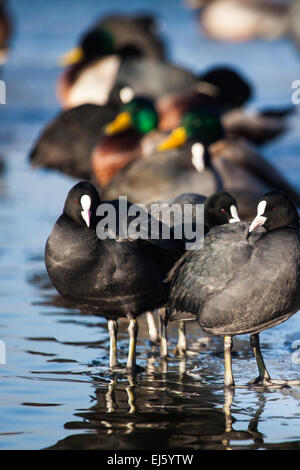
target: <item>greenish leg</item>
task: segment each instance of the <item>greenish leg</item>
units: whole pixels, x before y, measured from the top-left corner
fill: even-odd
[[[261,385],[265,387],[270,387],[281,388],[293,386],[300,386],[300,380],[298,379],[285,380],[279,379],[271,379],[271,378],[266,368],[262,355],[260,348],[259,333],[250,335],[250,343],[252,347],[256,360],[259,372],[259,376],[247,383],[250,385]]]
[[[248,383],[250,384],[258,383],[260,382],[264,383],[268,383],[272,380],[268,372],[263,359],[260,347],[259,334],[253,334],[251,335],[250,336],[250,344],[253,350],[254,354],[257,364],[259,372],[259,376],[255,379],[254,379]]]

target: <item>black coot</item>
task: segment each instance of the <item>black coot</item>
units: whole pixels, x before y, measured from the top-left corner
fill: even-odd
[[[211,334],[224,336],[225,374],[224,384],[230,387],[234,385],[231,367],[231,358],[232,336],[249,333],[253,350],[257,361],[260,376],[249,383],[261,383],[266,386],[278,385],[300,384],[299,380],[292,381],[271,380],[264,363],[259,344],[259,332],[285,321],[300,308],[300,258],[299,217],[293,201],[285,194],[279,191],[271,191],[261,198],[257,207],[257,215],[251,224],[245,223],[228,224],[212,229],[205,238],[204,247],[196,251],[189,251],[175,264],[168,277],[171,282],[169,305],[167,312],[169,319],[186,320],[197,319],[203,330]]]
[[[149,310],[161,307],[167,302],[168,286],[162,281],[180,255],[175,244],[171,241],[163,240],[150,240],[122,238],[115,232],[115,238],[100,239],[98,230],[100,218],[96,216],[97,208],[102,204],[99,195],[94,186],[87,182],[80,182],[71,189],[67,197],[62,215],[58,219],[46,243],[45,262],[50,279],[60,294],[83,312],[103,316],[107,319],[111,338],[110,355],[110,366],[114,368],[117,364],[116,344],[117,318],[127,317],[129,321],[130,344],[127,365],[128,369],[135,368],[135,350],[138,327],[136,317]],[[118,210],[118,200],[110,203]]]

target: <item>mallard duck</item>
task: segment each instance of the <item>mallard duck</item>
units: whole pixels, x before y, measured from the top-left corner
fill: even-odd
[[[159,124],[159,116],[153,101],[144,97],[135,97],[128,103],[122,106],[120,112],[111,123],[105,126],[104,133],[97,144],[92,151],[91,164],[93,179],[104,188],[120,170],[135,159],[144,157],[151,154],[155,150],[156,146],[166,135],[158,130]]]
[[[150,16],[136,16],[110,15],[101,19],[80,38],[78,46],[72,49],[60,58],[60,65],[70,68],[61,76],[58,85],[58,96],[64,107],[68,107],[81,104],[86,102],[100,104],[105,104],[110,88],[113,86],[118,58],[142,57],[161,61],[165,61],[165,46],[157,31],[155,18]],[[97,92],[93,88],[96,100],[80,100],[81,92],[80,83],[74,88],[83,71],[93,84],[93,73],[95,73],[96,85],[99,89],[99,80],[102,88]],[[93,68],[92,73],[88,75],[89,67]],[[89,93],[87,88],[84,93]],[[106,59],[99,63],[100,59]],[[76,99],[80,101],[74,103]]]
[[[58,94],[59,100],[63,107],[67,108],[79,105],[85,103],[106,104],[110,92],[114,85],[126,85],[131,87],[136,95],[146,95],[154,99],[167,93],[179,91],[184,89],[196,81],[196,76],[190,72],[182,68],[175,65],[146,58],[135,57],[118,54],[113,54],[92,62],[93,63],[87,65],[80,63],[70,68],[60,77],[58,87]]]
[[[208,333],[224,336],[224,349],[225,369],[224,384],[228,387],[234,386],[231,361],[232,336],[243,334],[250,334],[250,341],[258,366],[259,376],[248,384],[261,384],[267,387],[273,386],[300,385],[300,380],[272,380],[265,365],[260,348],[259,333],[283,322],[298,311],[300,307],[300,256],[299,215],[293,202],[286,194],[279,191],[271,191],[259,199],[257,207],[257,214],[251,224],[242,222],[224,225],[212,229],[205,238],[204,246],[198,250],[187,252],[173,267],[166,280],[171,282],[168,308],[166,313],[169,319],[184,320],[197,320],[202,329]]]
[[[195,79],[193,74],[181,68],[166,62],[165,58],[163,42],[153,31],[152,25],[154,21],[147,17],[122,17],[118,15],[109,17],[83,35],[80,45],[62,57],[61,63],[68,68],[59,78],[57,88],[58,98],[63,107],[67,108],[86,103],[106,104],[111,89],[116,85],[129,85],[136,94],[147,94],[155,98],[167,92],[177,91],[192,83]]]
[[[142,57],[146,57],[157,60],[166,60],[166,47],[158,31],[156,19],[152,16],[148,15],[114,15],[102,16],[93,26],[83,33],[79,39],[79,44],[61,57],[60,62],[62,66],[67,66],[72,65],[84,59],[86,62],[90,62],[100,57],[113,54],[124,53],[130,55],[136,55]]]

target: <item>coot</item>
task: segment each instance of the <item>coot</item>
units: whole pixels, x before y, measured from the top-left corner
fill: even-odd
[[[117,364],[116,338],[118,317],[127,317],[129,321],[130,344],[127,365],[128,370],[135,367],[135,351],[138,328],[136,318],[143,313],[163,306],[167,302],[168,286],[162,281],[180,255],[176,245],[172,240],[132,239],[121,235],[121,224],[112,238],[98,237],[105,232],[99,230],[98,224],[102,219],[96,215],[97,208],[101,211],[101,201],[98,193],[94,186],[87,182],[80,182],[73,187],[68,194],[62,214],[57,221],[47,241],[45,251],[45,262],[50,279],[60,294],[83,312],[103,316],[107,319],[111,339],[110,350],[110,366],[114,368]],[[112,201],[111,205],[118,214],[118,201]],[[108,209],[106,202],[104,208]]]
[[[266,386],[300,384],[300,380],[272,380],[265,366],[259,346],[259,333],[286,320],[300,308],[300,256],[299,217],[294,203],[285,193],[278,191],[270,191],[259,200],[257,208],[257,215],[251,224],[242,222],[234,224],[229,224],[214,228],[206,235],[203,249],[188,252],[174,265],[167,278],[171,283],[167,317],[172,320],[197,320],[204,331],[214,335],[222,335],[224,339],[225,373],[224,382],[226,386],[234,386],[234,381],[231,368],[231,358],[232,336],[250,333],[252,347],[257,361],[259,376],[249,383],[261,383]]]

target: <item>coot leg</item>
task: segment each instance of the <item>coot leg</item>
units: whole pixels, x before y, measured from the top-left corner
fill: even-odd
[[[230,387],[235,385],[232,373],[232,360],[231,356],[232,342],[232,337],[230,336],[224,336],[224,355],[225,367],[224,384],[226,387]]]
[[[129,344],[129,348],[127,364],[127,369],[131,370],[135,368],[136,364],[136,346],[138,331],[138,323],[136,319],[131,317],[132,316],[128,316],[130,320],[128,329],[130,340]]]
[[[194,356],[198,353],[188,350],[187,346],[186,327],[185,321],[181,321],[179,322],[178,331],[178,340],[176,348],[174,353],[180,357],[190,356]]]
[[[262,355],[260,348],[259,334],[252,334],[250,337],[250,343],[253,349],[254,353],[257,363],[259,371],[259,376],[248,383],[248,385],[254,385],[259,384],[268,387],[281,386],[279,387],[294,386],[300,386],[300,379],[285,380],[275,379],[271,379],[271,378],[266,368]]]
[[[168,342],[167,333],[167,328],[166,321],[165,316],[166,318],[165,312],[165,308],[160,308],[159,311],[160,326],[161,340],[161,345],[160,349],[162,358],[167,358],[168,356],[168,349],[167,340]]]
[[[108,320],[108,327],[110,338],[110,352],[109,365],[111,369],[115,368],[119,366],[117,358],[117,338],[118,324],[116,320]]]
[[[266,368],[262,355],[260,347],[259,335],[258,333],[256,334],[251,334],[250,337],[250,344],[253,350],[254,354],[257,364],[259,372],[259,376],[248,383],[249,385],[254,384],[262,383],[265,384],[270,384],[271,378]]]
[[[180,321],[179,323],[178,330],[178,339],[177,346],[175,352],[179,357],[183,357],[186,355],[187,347],[186,328],[185,322],[184,321]]]
[[[147,313],[146,311],[146,316],[148,327],[149,334],[151,342],[153,343],[157,343],[159,339],[158,331],[156,326],[155,319],[153,312],[148,311]]]

